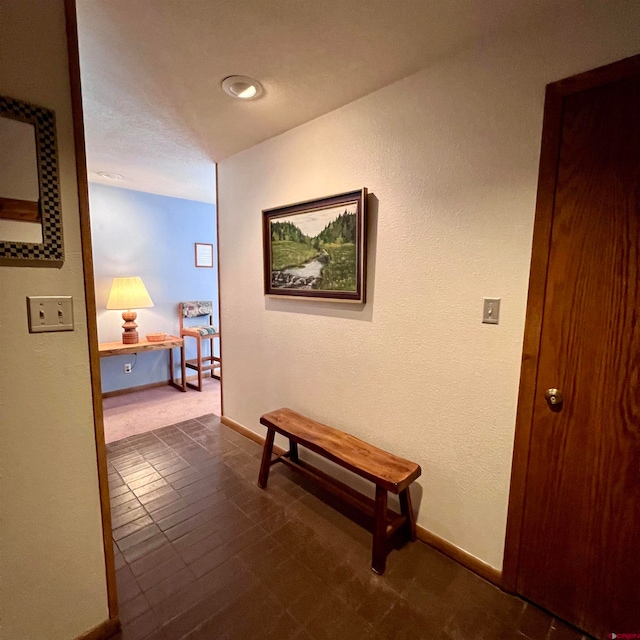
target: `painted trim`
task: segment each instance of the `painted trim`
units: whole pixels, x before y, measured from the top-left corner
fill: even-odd
[[[446,540],[419,525],[416,525],[417,538],[479,576],[497,586],[501,587],[502,577],[502,572]],[[221,416],[221,423],[256,443],[263,445],[266,438],[249,429],[240,423],[226,416]],[[285,454],[286,450],[274,444],[273,451],[277,455]]]
[[[110,628],[119,629],[114,553],[113,547],[109,488],[101,393],[100,362],[98,346],[97,317],[89,210],[88,182],[86,166],[86,157],[77,28],[76,0],[64,0],[72,107],[81,238],[85,301],[87,320],[88,344],[98,476],[100,499],[109,617],[118,625]],[[109,635],[95,635],[87,638],[107,638]]]
[[[538,183],[524,340],[516,423],[502,579],[502,587],[509,592],[517,593],[518,570],[526,494],[526,484],[533,417],[533,412],[543,321],[543,312],[547,278],[563,118],[563,103],[567,96],[640,74],[640,54],[617,62],[549,84],[546,89]]]
[[[121,628],[121,624],[118,616],[108,619],[81,635],[75,640],[107,640],[117,634]]]

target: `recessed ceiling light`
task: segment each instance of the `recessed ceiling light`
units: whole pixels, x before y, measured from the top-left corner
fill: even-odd
[[[224,91],[229,95],[235,98],[246,100],[258,98],[263,92],[263,88],[259,81],[247,76],[234,75],[236,76],[230,76],[224,79],[221,84]]]
[[[124,178],[125,177],[118,173],[101,171],[97,173],[99,174],[98,175],[104,178],[111,180],[123,180]]]

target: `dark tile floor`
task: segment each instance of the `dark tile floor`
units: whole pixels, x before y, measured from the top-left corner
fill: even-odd
[[[261,447],[219,423],[217,416],[209,415],[109,444],[108,455],[120,614],[123,628],[118,640],[358,640],[362,639],[489,640],[579,640],[583,635],[538,609],[497,589],[419,541],[390,553],[385,576],[376,576],[370,569],[371,535],[347,510],[307,481],[282,466],[273,467],[266,492],[256,487]]]

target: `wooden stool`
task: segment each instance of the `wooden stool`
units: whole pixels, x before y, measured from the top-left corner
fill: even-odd
[[[188,301],[179,303],[180,337],[185,338],[189,337],[195,339],[197,352],[196,357],[185,361],[185,367],[197,371],[198,377],[197,385],[187,382],[187,387],[202,391],[202,377],[204,372],[210,372],[211,377],[215,377],[214,372],[215,368],[221,367],[221,358],[214,355],[214,340],[221,337],[217,330],[213,325],[213,308],[212,301]],[[204,317],[208,316],[209,324],[184,326],[184,318],[190,318]],[[209,340],[210,348],[209,355],[202,355],[202,340]]]

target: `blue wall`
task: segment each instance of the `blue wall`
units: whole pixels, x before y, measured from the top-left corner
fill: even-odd
[[[218,324],[216,205],[90,183],[90,207],[98,316],[98,337],[100,342],[121,341],[122,312],[105,309],[113,277],[135,275],[141,276],[154,304],[154,308],[137,310],[138,331],[141,339],[148,333],[160,331],[175,335],[179,333],[177,305],[180,300],[214,300],[214,325]],[[168,380],[168,350],[138,354],[132,373],[124,374],[124,364],[136,360],[132,355],[101,358],[102,390],[106,392]],[[214,268],[195,268],[194,242],[214,243]],[[187,358],[195,357],[194,340],[187,340]]]

